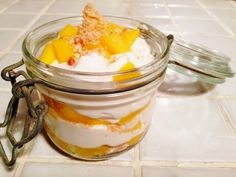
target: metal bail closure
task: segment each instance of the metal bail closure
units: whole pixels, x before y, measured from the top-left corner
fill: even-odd
[[[175,39],[171,47],[170,51],[170,55],[169,68],[183,74],[188,76],[193,77],[201,81],[206,82],[212,84],[216,84],[223,83],[227,77],[233,77],[234,73],[229,66],[230,58],[216,51],[208,49],[202,46],[189,43],[183,41],[178,39]]]
[[[15,164],[17,157],[17,151],[21,148],[35,137],[41,129],[42,125],[42,119],[47,111],[47,107],[45,103],[40,102],[35,105],[31,97],[31,94],[34,88],[34,83],[25,72],[21,70],[15,72],[15,69],[23,65],[24,61],[22,60],[18,62],[3,69],[1,73],[2,78],[7,81],[10,81],[12,85],[12,97],[8,105],[5,116],[4,122],[0,124],[0,128],[6,127],[6,135],[10,142],[12,146],[12,153],[10,159],[7,155],[3,147],[1,140],[0,143],[0,155],[2,159],[6,166],[12,166]],[[24,119],[23,127],[23,131],[20,140],[16,140],[14,136],[14,124],[16,120],[17,113],[19,101],[21,99],[25,99],[27,105],[28,111],[28,115]],[[18,82],[16,80],[19,76],[23,76],[26,80],[22,80]],[[27,81],[32,81],[30,86]]]

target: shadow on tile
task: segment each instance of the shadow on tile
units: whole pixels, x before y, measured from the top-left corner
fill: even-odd
[[[158,92],[160,96],[197,96],[210,93],[215,87],[215,85],[204,83],[193,78],[188,77],[168,69],[167,72],[166,77],[161,85],[158,89]]]

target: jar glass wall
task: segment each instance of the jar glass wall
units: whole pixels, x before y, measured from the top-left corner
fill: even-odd
[[[48,23],[30,32],[24,41],[23,46],[23,51],[27,72],[32,78],[36,78],[53,85],[53,88],[43,84],[36,84],[40,97],[43,100],[48,104],[49,110],[44,119],[44,127],[48,135],[53,142],[57,146],[65,152],[79,159],[94,160],[100,160],[109,158],[131,148],[142,139],[149,128],[156,98],[157,87],[160,85],[164,78],[168,60],[169,48],[166,36],[154,28],[144,23],[126,18],[110,17],[105,17],[115,23],[132,28],[139,28],[141,32],[141,36],[148,43],[155,58],[152,62],[138,68],[129,71],[121,72],[107,72],[101,73],[70,71],[44,64],[37,59],[37,57],[43,45],[57,36],[58,32],[64,25],[69,23],[77,25],[81,23],[82,17],[71,17]],[[114,82],[112,79],[115,76],[129,76],[138,72],[141,74],[137,78],[125,77],[129,79]]]

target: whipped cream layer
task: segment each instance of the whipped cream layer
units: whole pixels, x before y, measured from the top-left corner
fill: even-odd
[[[63,141],[68,144],[78,146],[82,148],[96,148],[104,145],[113,146],[117,146],[127,142],[132,138],[146,131],[149,125],[151,120],[152,112],[151,105],[149,105],[143,112],[138,115],[135,120],[126,125],[122,126],[123,130],[113,131],[108,127],[104,125],[89,126],[78,123],[74,123],[58,118],[53,117],[48,114],[44,120],[47,127],[51,129],[55,134],[58,137]],[[141,127],[136,130],[132,130],[135,124],[140,121]]]
[[[52,63],[53,66],[65,69],[78,71],[85,72],[108,72],[119,71],[119,69],[129,61],[133,63],[135,66],[135,68],[140,67],[149,63],[154,59],[154,57],[151,52],[150,48],[146,41],[142,38],[138,37],[135,41],[131,47],[130,51],[124,53],[112,55],[110,59],[105,58],[101,53],[97,52],[94,51],[85,55],[81,56],[78,60],[77,64],[75,66],[71,66],[66,63],[59,63],[55,60],[53,64]]]

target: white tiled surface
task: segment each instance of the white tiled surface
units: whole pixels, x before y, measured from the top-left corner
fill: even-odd
[[[151,128],[142,143],[126,153],[111,160],[99,162],[84,162],[73,159],[67,156],[52,145],[43,132],[20,153],[20,158],[13,169],[7,170],[0,161],[0,177],[21,177],[43,176],[47,177],[70,176],[81,176],[86,177],[95,176],[160,177],[235,177],[236,171],[236,78],[228,79],[227,82],[212,89],[208,90],[206,85],[168,70],[168,74],[164,83],[159,89],[160,93],[157,99],[157,104]],[[231,0],[112,0],[94,0],[95,4],[103,14],[126,16],[144,21],[160,29],[164,32],[180,36],[184,39],[200,43],[225,53],[233,59],[232,65],[236,70],[236,2]],[[53,19],[80,14],[86,0],[0,0],[0,69],[21,58],[21,44],[26,32],[35,27]],[[10,84],[0,79],[0,96],[1,100],[0,111],[1,118],[5,113],[5,108],[10,96]],[[0,139],[6,142],[1,129]]]

